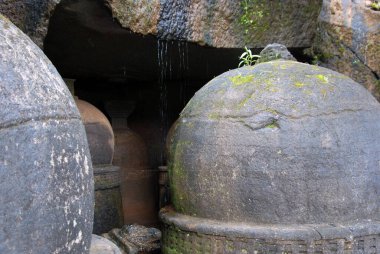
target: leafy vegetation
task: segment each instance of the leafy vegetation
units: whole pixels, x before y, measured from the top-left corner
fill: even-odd
[[[248,34],[249,30],[258,26],[260,20],[264,17],[264,13],[263,8],[264,7],[263,3],[259,4],[258,0],[243,0],[241,3],[241,7],[243,12],[242,16],[240,18],[240,22],[244,27],[245,34]]]
[[[378,0],[373,1],[370,5],[370,8],[377,11],[380,11],[380,1]]]
[[[239,58],[240,61],[238,67],[245,66],[251,66],[255,64],[258,58],[260,58],[260,56],[258,55],[253,55],[251,51],[251,50],[246,47],[245,48],[245,52],[243,52],[241,56]]]

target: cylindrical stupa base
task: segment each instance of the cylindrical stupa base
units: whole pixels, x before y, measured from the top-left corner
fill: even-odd
[[[169,204],[170,200],[169,181],[168,177],[168,173],[167,166],[159,166],[159,174],[158,178],[159,190],[159,207],[160,209]]]
[[[99,165],[94,167],[95,191],[95,203],[94,222],[93,233],[98,234],[105,233],[114,228],[122,227],[123,223],[123,217],[121,196],[120,189],[120,168],[115,166],[109,165]]]
[[[258,253],[290,253],[294,254],[303,253],[311,254],[322,253],[342,253],[346,254],[369,253],[380,253],[380,222],[376,221],[363,221],[345,225],[339,224],[332,225],[326,224],[300,224],[288,225],[264,224],[260,225],[244,223],[237,223],[206,219],[197,217],[184,215],[177,213],[170,207],[165,207],[160,212],[160,217],[163,223],[162,253],[216,253],[220,254],[229,253]]]

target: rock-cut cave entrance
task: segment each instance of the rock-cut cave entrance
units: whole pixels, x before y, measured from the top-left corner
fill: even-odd
[[[133,110],[128,119],[128,127],[141,136],[147,147],[148,155],[148,167],[153,170],[166,163],[164,146],[166,135],[170,127],[193,94],[214,77],[230,69],[236,68],[239,62],[238,57],[243,51],[239,49],[213,48],[183,41],[168,41],[160,40],[152,35],[140,35],[122,27],[117,21],[113,19],[111,13],[101,0],[62,0],[55,10],[50,20],[48,33],[44,42],[44,50],[46,54],[57,68],[63,78],[74,81],[74,92],[76,96],[93,104],[99,109],[111,120],[112,117],[107,109],[109,103],[119,104],[120,110],[127,114],[133,104]],[[292,51],[295,57],[302,57],[302,49]],[[256,49],[254,53],[258,53],[261,49]]]
[[[141,135],[149,146],[150,167],[156,167],[164,163],[161,148],[162,137],[178,116],[183,107],[196,91],[214,77],[230,69],[238,67],[238,56],[242,53],[242,49],[220,49],[205,47],[182,41],[167,41],[159,40],[154,36],[145,36],[134,33],[121,27],[112,17],[110,12],[102,1],[85,0],[79,1],[63,0],[57,7],[50,21],[48,33],[44,45],[44,50],[64,79],[75,79],[75,95],[95,105],[109,117],[105,107],[106,101],[135,101],[135,108],[128,120],[129,127]]]

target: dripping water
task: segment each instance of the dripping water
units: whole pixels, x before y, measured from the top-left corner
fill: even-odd
[[[177,44],[178,49],[179,61],[179,77],[181,81],[180,84],[180,101],[182,102],[182,106],[185,106],[187,102],[187,97],[186,99],[188,85],[187,74],[189,69],[188,48],[188,43],[185,41],[178,41],[178,46]]]
[[[160,153],[160,157],[161,165],[166,164],[164,150],[166,138],[166,134],[168,129],[168,118],[167,111],[168,113],[167,94],[167,83],[165,82],[167,77],[167,70],[169,66],[169,72],[171,76],[171,60],[168,56],[168,42],[164,40],[157,40],[157,47],[158,73],[158,83],[160,95],[159,112],[160,110],[160,131],[161,135],[160,142],[161,146]]]

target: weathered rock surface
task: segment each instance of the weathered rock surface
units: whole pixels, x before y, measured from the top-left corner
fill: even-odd
[[[0,16],[0,156],[0,223],[2,227],[0,234],[0,253],[88,253],[90,247],[93,215],[93,185],[92,166],[84,129],[77,108],[65,84],[54,67],[42,52],[31,40],[4,17]]]
[[[117,244],[117,246],[126,253],[132,254],[155,253],[160,250],[161,230],[154,228],[149,228],[136,224],[131,225],[125,225],[120,229],[115,228],[108,233],[103,235],[107,238],[111,240]]]
[[[206,1],[202,0],[194,1],[183,0],[179,1],[168,0],[164,1],[152,0],[137,1],[123,0],[107,0],[115,18],[125,27],[142,34],[156,34],[161,39],[167,39],[184,40],[216,47],[263,47],[275,41],[284,44],[289,47],[306,47],[310,45],[316,28],[316,20],[320,11],[321,1],[314,0],[310,1],[296,1],[292,0],[278,1],[249,0],[245,1]]]
[[[96,235],[92,235],[92,240],[91,245],[90,254],[121,254],[121,252],[117,246],[114,243],[107,239],[103,237]]]
[[[318,31],[313,47],[313,52],[320,61],[320,65],[337,71],[350,77],[367,88],[379,101],[380,99],[380,33],[380,12],[372,10],[368,7],[368,1],[330,0],[323,1],[323,7],[319,18]]]
[[[274,43],[266,46],[260,53],[260,59],[259,57],[256,63],[261,63],[280,59],[284,60],[288,60],[297,61],[284,45],[276,43]]]
[[[181,114],[172,139],[169,163],[169,171],[172,199],[176,211],[188,215],[230,222],[298,224],[347,223],[359,220],[380,220],[380,180],[380,143],[380,105],[367,90],[344,75],[324,68],[291,61],[278,60],[230,71],[218,76],[197,92]]]
[[[2,0],[0,3],[0,14],[2,14],[9,18],[12,22],[32,39],[39,47],[43,48],[43,41],[47,33],[49,21],[49,19],[53,12],[55,7],[61,0]]]
[[[310,47],[316,28],[316,21],[321,7],[321,2],[317,0],[301,1],[290,0],[282,1],[265,1],[261,0],[231,1],[227,0],[215,2],[201,0],[197,1],[178,1],[168,0],[164,1],[152,0],[135,1],[127,0],[106,0],[107,4],[110,8],[114,17],[120,22],[122,26],[140,34],[155,34],[161,39],[184,40],[210,46],[231,48],[247,46],[252,47],[262,47],[275,41],[284,44],[289,47]],[[0,4],[0,13],[8,17],[41,47],[48,28],[49,20],[55,7],[61,0],[29,0],[25,1],[17,0],[6,0]]]

